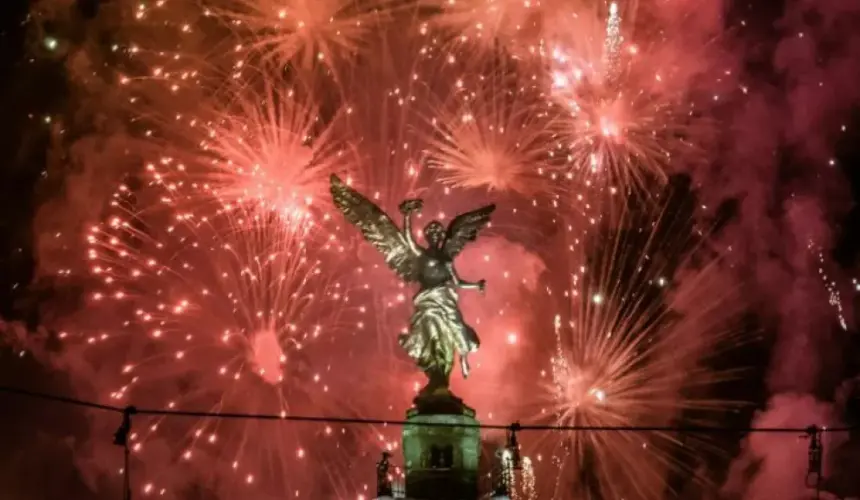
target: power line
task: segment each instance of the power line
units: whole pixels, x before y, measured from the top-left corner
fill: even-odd
[[[73,398],[39,392],[18,388],[6,386],[0,386],[0,392],[9,394],[25,396],[33,398],[68,404],[106,411],[122,413],[124,409],[108,405],[85,401]]]
[[[470,424],[423,422],[413,422],[402,420],[347,417],[307,416],[299,415],[195,411],[112,406],[73,398],[0,385],[0,393],[12,394],[121,414],[129,414],[130,408],[137,415],[232,419],[260,420],[357,425],[448,427],[471,428],[486,430],[549,431],[626,432],[720,433],[738,434],[757,433],[784,433],[807,434],[813,428],[822,433],[847,432],[858,429],[854,426],[844,427],[809,426],[805,427],[730,427],[708,426],[608,426],[529,424]]]
[[[103,411],[122,414],[122,421],[114,435],[114,444],[123,447],[123,500],[132,500],[129,439],[133,416],[140,415],[232,419],[275,420],[281,421],[396,426],[456,427],[489,430],[504,430],[508,432],[509,447],[518,452],[516,433],[522,431],[654,432],[695,433],[732,433],[736,434],[761,433],[801,433],[810,440],[806,481],[807,486],[815,489],[817,498],[820,497],[822,482],[822,462],[823,448],[820,436],[825,433],[856,431],[857,426],[833,428],[811,425],[805,428],[789,427],[751,427],[741,428],[706,426],[584,426],[526,425],[515,422],[509,425],[487,424],[465,424],[422,422],[410,422],[398,420],[311,416],[240,413],[221,413],[197,411],[150,409],[139,409],[133,406],[120,407],[8,386],[0,386],[0,393],[27,397]]]

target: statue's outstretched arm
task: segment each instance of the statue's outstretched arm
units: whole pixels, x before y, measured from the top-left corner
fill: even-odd
[[[467,289],[477,289],[483,291],[486,283],[485,280],[480,280],[477,282],[469,282],[461,279],[458,274],[454,266],[453,262],[448,262],[446,266],[452,277],[454,283],[458,288]]]

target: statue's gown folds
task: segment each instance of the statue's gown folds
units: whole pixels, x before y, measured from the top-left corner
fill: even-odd
[[[447,380],[453,365],[455,352],[462,356],[476,351],[479,345],[479,340],[473,328],[466,324],[458,306],[458,294],[450,282],[420,290],[413,299],[414,311],[410,320],[409,333],[399,336],[400,344],[425,373],[430,376],[432,386],[436,378]]]

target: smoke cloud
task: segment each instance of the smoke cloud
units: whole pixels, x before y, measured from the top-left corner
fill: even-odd
[[[752,423],[761,426],[801,426],[839,423],[838,411],[825,395],[820,401],[815,394],[826,394],[834,388],[822,387],[823,370],[840,369],[823,363],[831,354],[837,318],[820,274],[819,251],[828,256],[834,245],[834,227],[850,206],[850,196],[833,152],[834,144],[845,131],[846,113],[860,101],[856,79],[860,72],[860,36],[854,27],[860,19],[860,5],[853,2],[797,0],[787,2],[775,27],[780,37],[771,50],[766,50],[759,36],[746,41],[740,65],[750,71],[739,76],[745,95],[731,110],[726,155],[706,170],[694,172],[707,206],[715,206],[728,199],[736,201],[736,218],[721,236],[755,291],[756,310],[763,311],[765,329],[776,334],[767,386],[771,394],[767,407]],[[761,434],[747,438],[726,486],[726,492],[745,499],[799,498],[806,466],[806,443],[789,436]],[[760,78],[752,68],[770,67],[776,81]]]
[[[802,436],[780,433],[754,433],[745,441],[740,456],[733,464],[723,492],[735,498],[743,498],[747,500],[764,500],[776,498],[789,500],[810,498],[812,490],[807,482],[808,463],[807,456],[809,441]],[[805,427],[812,421],[826,426],[837,423],[838,419],[831,403],[819,401],[807,394],[783,393],[772,396],[767,408],[753,418],[753,426],[778,428],[783,427]],[[835,448],[846,437],[835,434],[828,434],[823,438],[825,449]]]

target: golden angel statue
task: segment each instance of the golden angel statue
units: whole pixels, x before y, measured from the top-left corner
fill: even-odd
[[[464,321],[458,303],[458,289],[476,289],[484,292],[486,281],[470,282],[462,280],[455,270],[453,260],[463,249],[467,243],[475,240],[479,232],[488,225],[495,206],[490,205],[456,216],[446,229],[439,221],[433,220],[426,225],[423,232],[429,247],[425,248],[416,243],[412,230],[412,216],[422,209],[423,202],[419,199],[410,199],[401,203],[399,208],[403,218],[403,225],[400,229],[393,220],[371,201],[333,175],[331,179],[331,191],[334,203],[349,222],[359,228],[366,240],[382,253],[388,266],[407,283],[417,282],[420,288],[413,299],[413,310],[408,333],[400,335],[399,343],[426,374],[430,381],[418,397],[449,394],[450,375],[455,361],[455,354],[459,356],[463,376],[468,378],[469,370],[468,355],[479,348],[479,340],[475,330]]]

